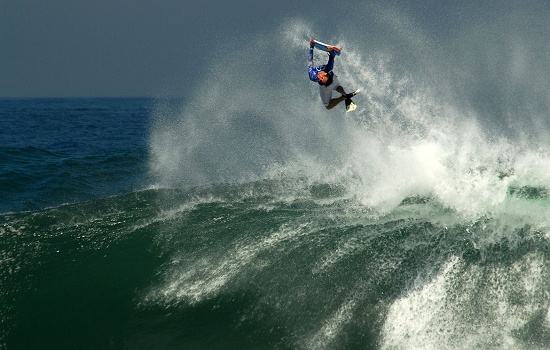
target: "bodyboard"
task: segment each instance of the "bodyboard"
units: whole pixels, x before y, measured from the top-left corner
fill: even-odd
[[[341,51],[341,49],[336,47],[335,46],[326,44],[316,40],[313,39],[310,41],[314,43],[314,47],[320,50],[327,52],[329,52],[328,49],[329,46],[333,46],[333,51],[337,54],[335,55],[340,55]]]

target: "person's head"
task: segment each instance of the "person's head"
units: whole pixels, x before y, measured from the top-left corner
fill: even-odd
[[[317,75],[317,79],[320,83],[325,84],[327,83],[328,79],[329,78],[327,73],[324,71],[320,71]]]

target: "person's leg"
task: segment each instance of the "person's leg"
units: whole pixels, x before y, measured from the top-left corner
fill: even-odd
[[[322,101],[323,105],[328,108],[329,103],[330,104],[332,97],[332,89],[323,85],[319,85],[320,96]]]
[[[340,103],[346,99],[346,94],[342,86],[341,85],[337,85],[334,89],[335,90],[341,94],[342,96],[336,98],[332,98],[327,105],[326,103],[325,106],[325,107],[330,110]],[[338,83],[337,81],[332,84]]]
[[[361,89],[358,89],[354,91],[351,93],[346,93],[342,87],[340,86],[335,90],[337,91],[347,98],[350,99],[359,93]]]
[[[333,83],[328,87],[320,85],[320,92],[321,98],[325,107],[329,110],[333,108],[343,101],[346,101],[346,110],[352,102],[350,98],[351,96],[355,95],[355,92],[350,94],[346,94],[345,90],[340,84],[335,74],[333,78]],[[332,90],[335,90],[341,94],[341,96],[336,98],[332,98]]]
[[[331,99],[328,105],[324,106],[329,110],[333,108],[341,102],[347,99],[346,98],[345,96],[339,96],[341,97]]]
[[[336,89],[336,91],[343,95],[346,95],[346,93],[342,86],[339,85]]]

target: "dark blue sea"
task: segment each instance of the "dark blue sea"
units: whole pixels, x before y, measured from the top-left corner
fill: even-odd
[[[1,167],[0,190],[0,212],[30,211],[124,193],[132,189],[142,189],[147,183],[147,141],[150,116],[155,101],[148,99],[3,99],[0,106],[1,138],[0,161]]]
[[[346,114],[343,105],[328,112],[320,103],[317,86],[308,82],[305,67],[309,29],[303,22],[289,21],[271,38],[285,50],[274,51],[259,40],[211,69],[213,73],[183,99],[143,98],[0,99],[0,349],[439,349],[550,349],[550,144],[545,84],[516,67],[514,80],[478,80],[472,71],[491,79],[486,70],[469,70],[448,57],[449,66],[464,73],[452,81],[439,66],[441,75],[409,74],[410,60],[401,66],[373,49],[361,50],[362,41],[337,42],[345,47],[335,69],[346,86],[365,88],[355,99],[359,108]],[[290,62],[288,75],[299,77],[282,85],[265,79],[264,63]]]

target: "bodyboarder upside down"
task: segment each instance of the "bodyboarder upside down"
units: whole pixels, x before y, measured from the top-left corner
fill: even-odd
[[[310,40],[310,46],[308,60],[308,75],[310,80],[318,83],[319,85],[321,99],[324,105],[328,109],[332,109],[341,102],[345,100],[346,110],[348,112],[354,110],[356,106],[351,99],[354,96],[360,91],[358,89],[351,93],[346,93],[344,89],[341,85],[333,71],[334,61],[336,55],[335,46],[328,46],[327,49],[329,53],[329,59],[326,65],[314,66],[313,61],[314,39]],[[332,98],[332,91],[335,90],[341,94],[341,97]]]

